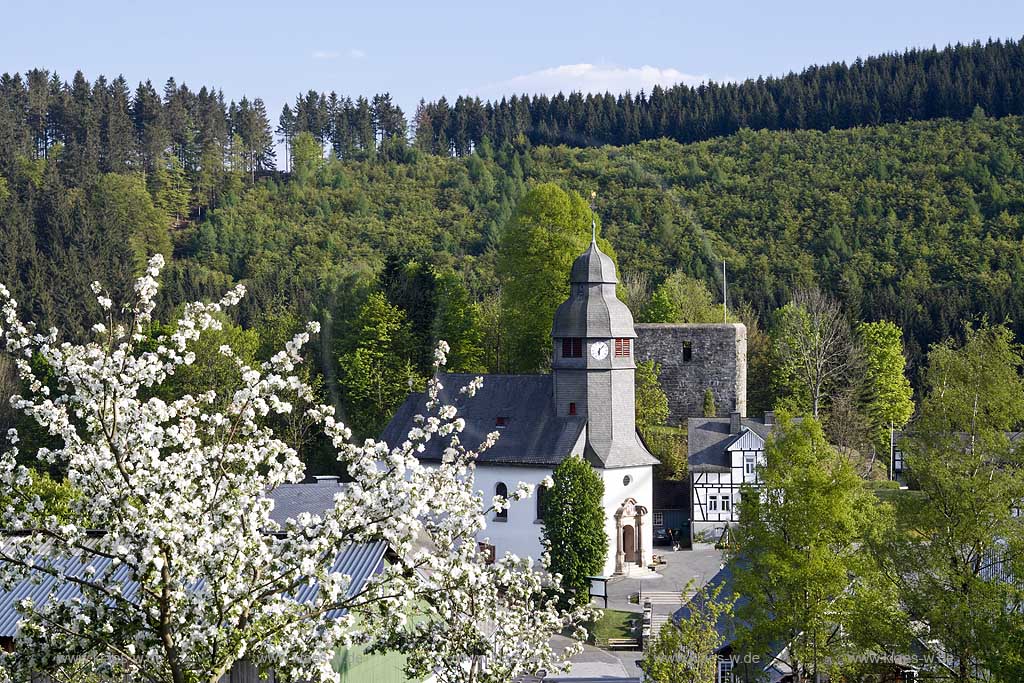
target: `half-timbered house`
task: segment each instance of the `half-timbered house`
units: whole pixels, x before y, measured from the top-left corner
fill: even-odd
[[[745,418],[735,411],[728,417],[692,418],[688,419],[688,470],[691,482],[692,528],[694,535],[704,532],[718,533],[727,525],[738,521],[738,505],[743,484],[757,485],[759,481],[759,470],[765,463],[765,442],[774,425],[773,413],[766,413],[764,419]]]

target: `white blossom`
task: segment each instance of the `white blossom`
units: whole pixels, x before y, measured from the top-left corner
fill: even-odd
[[[557,608],[557,578],[535,570],[533,559],[508,555],[489,565],[475,542],[485,529],[485,505],[472,483],[476,456],[498,440],[496,431],[472,449],[459,440],[466,425],[454,405],[441,405],[437,375],[427,384],[427,413],[401,444],[351,443],[351,433],[293,372],[318,325],[310,323],[266,362],[250,367],[225,345],[219,352],[236,363],[242,387],[228,396],[219,389],[164,400],[156,390],[179,368],[197,362],[193,345],[205,332],[221,328],[217,316],[240,301],[245,289],[236,286],[215,303],[190,302],[167,335],[148,340],[142,329],[152,319],[163,258],[157,254],[134,285],[135,300],[118,315],[100,283],[91,286],[107,318],[93,327],[97,340],[83,344],[60,342],[56,329],[42,332],[20,320],[16,302],[0,284],[0,349],[13,359],[25,390],[11,402],[62,445],[38,450],[39,461],[61,467],[75,491],[68,520],[46,514],[43,502],[31,492],[32,472],[17,464],[17,431],[7,431],[8,450],[0,454],[0,488],[10,492],[0,525],[25,532],[0,549],[0,584],[46,574],[53,578],[52,596],[72,584],[80,589],[77,599],[24,601],[13,655],[0,654],[0,661],[14,679],[36,669],[60,668],[64,679],[144,680],[149,673],[180,671],[182,680],[218,680],[240,657],[278,670],[282,678],[320,683],[337,680],[330,663],[337,649],[356,643],[406,652],[412,676],[434,674],[441,683],[508,681],[539,669],[560,671],[576,648],[553,652],[549,637],[588,616],[585,609],[563,614]],[[302,514],[280,526],[271,519],[271,491],[282,484],[302,482],[305,472],[297,452],[273,432],[265,419],[270,413],[291,414],[319,427],[351,479],[335,497],[334,507],[320,514]],[[350,577],[332,570],[333,559],[350,544],[386,543],[395,559],[353,595]],[[441,463],[426,468],[416,456],[433,439],[441,439]],[[44,360],[53,381],[44,382],[32,369],[35,356]],[[300,604],[294,597],[302,586],[319,587],[314,598]],[[449,345],[440,342],[435,353],[437,370],[444,364]],[[459,392],[468,400],[483,383],[478,377]],[[508,500],[529,496],[533,488],[521,483]]]

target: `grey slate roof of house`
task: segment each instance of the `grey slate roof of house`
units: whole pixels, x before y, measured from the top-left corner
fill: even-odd
[[[79,587],[67,581],[57,584],[53,577],[40,572],[35,578],[26,578],[7,590],[0,590],[0,638],[10,638],[16,634],[18,621],[22,618],[16,607],[24,598],[31,598],[38,607],[51,598],[50,593],[56,587],[52,600],[64,602],[80,597]],[[305,511],[319,515],[333,505],[333,495],[339,491],[339,484],[335,481],[327,483],[284,485],[270,495],[276,501],[272,517],[279,522]],[[331,570],[348,575],[352,578],[347,595],[355,595],[362,591],[368,579],[380,571],[387,546],[382,542],[349,545],[338,552]],[[87,566],[95,568],[97,575],[102,576],[110,565],[108,558],[81,553],[54,558],[48,544],[37,557],[46,560],[69,577],[84,577]],[[122,594],[131,601],[137,589],[137,583],[125,581],[129,575],[128,568],[123,565],[112,572],[109,581],[122,584]],[[293,597],[297,602],[302,603],[315,599],[319,590],[319,585],[302,583]],[[24,537],[6,537],[0,544],[3,548],[24,541]],[[329,618],[337,618],[344,615],[345,609],[328,613]]]
[[[741,433],[735,434],[730,433],[730,417],[716,417],[714,418],[689,418],[687,430],[688,463],[690,471],[726,471],[732,466],[727,448],[736,440],[743,437],[743,427],[755,433],[766,440],[773,426],[764,424],[762,420],[744,417],[741,422]]]
[[[461,395],[458,391],[477,376],[466,374],[448,374],[440,376],[443,386],[441,400],[456,406],[467,425],[459,438],[468,448],[475,448],[492,430],[500,434],[496,444],[481,455],[478,461],[482,463],[553,467],[567,457],[582,433],[585,423],[583,417],[556,417],[551,375],[485,375],[483,385],[471,399]],[[397,411],[380,437],[392,447],[405,441],[417,414],[425,414],[425,393],[419,392],[410,395]],[[433,439],[419,456],[422,460],[439,461],[444,447],[448,445],[448,439]],[[506,426],[498,427],[495,420],[500,417],[505,418]]]
[[[295,517],[303,512],[309,512],[313,514],[320,514],[334,506],[334,496],[342,491],[344,484],[340,484],[337,477],[326,477],[312,483],[288,484],[281,485],[272,492],[271,497],[275,503],[271,516],[274,521],[283,526],[286,519]]]

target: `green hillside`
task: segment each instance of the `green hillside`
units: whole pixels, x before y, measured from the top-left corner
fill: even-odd
[[[338,373],[337,358],[354,348],[352,322],[368,294],[385,286],[377,277],[390,257],[391,299],[411,320],[411,342],[395,341],[393,351],[417,361],[437,330],[432,311],[394,293],[426,290],[397,280],[426,276],[399,272],[411,261],[459,276],[476,311],[462,323],[478,328],[484,369],[501,370],[501,321],[495,265],[500,235],[519,196],[534,183],[553,181],[586,197],[594,190],[602,233],[613,244],[623,274],[652,288],[677,269],[704,281],[712,292],[720,292],[721,260],[727,261],[730,305],[749,304],[765,326],[795,288],[818,285],[841,301],[851,319],[891,319],[902,327],[914,377],[929,344],[959,333],[961,320],[986,316],[995,323],[1009,319],[1020,336],[1022,315],[1024,180],[1022,118],[987,119],[979,110],[969,121],[938,120],[843,130],[780,132],[742,130],[735,135],[687,145],[660,139],[620,148],[482,147],[464,158],[414,154],[406,161],[321,159],[316,146],[295,149],[294,172],[267,176],[250,185],[239,174],[228,173],[220,203],[187,220],[175,220],[161,204],[167,186],[145,185],[139,176],[101,174],[81,187],[67,188],[59,178],[60,149],[47,160],[22,161],[0,183],[0,275],[28,309],[73,335],[83,334],[90,306],[88,282],[113,280],[114,292],[126,292],[132,268],[154,249],[174,254],[166,278],[164,316],[170,303],[218,294],[231,282],[245,282],[250,290],[238,322],[249,328],[281,312],[333,322],[318,360],[329,388]]]

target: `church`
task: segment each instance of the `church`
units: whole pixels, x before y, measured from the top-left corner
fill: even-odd
[[[635,426],[635,331],[631,311],[616,297],[617,276],[612,258],[600,251],[595,239],[571,267],[569,297],[556,311],[552,328],[552,373],[540,375],[484,375],[483,386],[472,399],[459,400],[458,391],[476,375],[448,374],[441,379],[444,385],[443,400],[457,406],[466,423],[462,441],[472,448],[494,430],[500,434],[497,444],[479,456],[475,477],[476,486],[487,502],[493,494],[506,495],[521,481],[538,486],[567,456],[579,455],[592,465],[604,481],[605,530],[610,544],[603,571],[604,576],[645,574],[652,560],[653,530],[651,518],[654,457],[640,439]],[[480,540],[492,546],[498,557],[507,552],[537,558],[542,554],[542,491],[532,498],[512,503],[509,509],[490,514]],[[425,396],[419,393],[408,396],[387,426],[381,438],[389,444],[404,441],[416,414],[424,414]],[[434,442],[419,456],[424,462],[440,461],[442,444]]]

